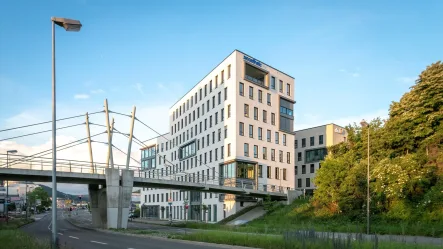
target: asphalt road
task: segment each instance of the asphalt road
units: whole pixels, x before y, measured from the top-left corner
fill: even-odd
[[[140,249],[144,248],[153,249],[169,249],[173,248],[188,249],[226,248],[230,248],[228,246],[220,245],[212,245],[208,244],[204,245],[199,243],[187,242],[159,238],[145,237],[147,238],[124,235],[114,234],[85,229],[74,226],[63,217],[61,211],[59,211],[57,220],[59,244],[68,249],[99,249],[103,248],[110,249]],[[40,239],[47,240],[51,238],[52,221],[50,213],[47,215],[33,223],[22,227],[22,230]],[[230,247],[234,249],[239,247]]]

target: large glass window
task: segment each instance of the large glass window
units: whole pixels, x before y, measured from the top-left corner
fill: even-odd
[[[179,150],[179,159],[182,160],[193,156],[196,155],[196,147],[195,140],[185,145],[180,147]]]
[[[142,151],[141,156],[141,169],[143,170],[152,169],[156,168],[156,148],[157,147],[153,146]]]
[[[254,164],[242,162],[237,162],[237,176],[238,178],[255,179],[255,175]]]
[[[327,154],[327,149],[325,148],[318,148],[320,149],[308,150],[305,152],[305,161],[306,163],[317,162],[323,160]]]

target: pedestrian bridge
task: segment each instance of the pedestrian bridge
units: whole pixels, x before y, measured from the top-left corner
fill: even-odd
[[[57,168],[56,179],[58,183],[88,184],[89,193],[91,202],[91,210],[93,217],[93,224],[98,227],[111,228],[126,228],[132,191],[132,187],[157,188],[207,192],[240,195],[262,198],[269,196],[274,200],[283,201],[292,201],[297,195],[294,190],[279,188],[275,186],[258,185],[249,181],[222,179],[216,176],[201,176],[196,178],[192,175],[185,172],[175,172],[169,175],[160,170],[141,171],[139,167],[127,167],[114,164],[113,168],[101,163],[93,163],[79,161],[58,159],[56,164]],[[41,182],[52,182],[52,158],[31,158],[23,156],[17,156],[6,158],[0,156],[0,179],[5,180]]]

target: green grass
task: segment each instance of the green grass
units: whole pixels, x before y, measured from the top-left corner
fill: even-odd
[[[236,233],[225,231],[208,231],[206,232],[202,232],[179,235],[171,235],[170,238],[177,239],[205,242],[230,245],[254,247],[266,249],[396,249],[400,248],[405,249],[434,249],[441,248],[441,246],[424,245],[397,243],[399,242],[377,242],[379,241],[363,242],[353,241],[349,239],[345,240],[336,240],[325,238],[316,238],[305,236],[295,238],[291,240],[285,240],[283,236],[279,235],[247,234]]]
[[[13,229],[6,229],[4,230],[0,230],[0,247],[2,248],[13,249],[49,249],[51,248],[49,243],[47,242],[39,241],[32,237],[19,230]]]
[[[33,219],[10,219],[8,223],[7,223],[4,221],[0,222],[0,230],[11,229],[16,229],[22,226],[30,223],[34,221]]]
[[[263,217],[255,220],[245,225],[237,227],[217,224],[196,223],[178,224],[175,226],[198,229],[231,231],[257,233],[272,234],[281,234],[286,231],[303,230],[308,230],[338,232],[361,233],[366,233],[366,223],[364,214],[360,219],[352,219],[344,215],[328,217],[319,217],[315,215],[311,206],[307,200],[296,200],[290,205],[279,208],[274,212]],[[410,222],[389,220],[384,219],[379,216],[371,216],[371,233],[381,234],[404,235],[413,235],[437,237],[443,237],[443,221],[435,222],[409,221]]]

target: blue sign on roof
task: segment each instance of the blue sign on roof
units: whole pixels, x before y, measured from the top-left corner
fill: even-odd
[[[249,62],[260,67],[262,66],[262,63],[259,61],[253,58],[247,57],[249,56],[244,55],[244,60]]]

